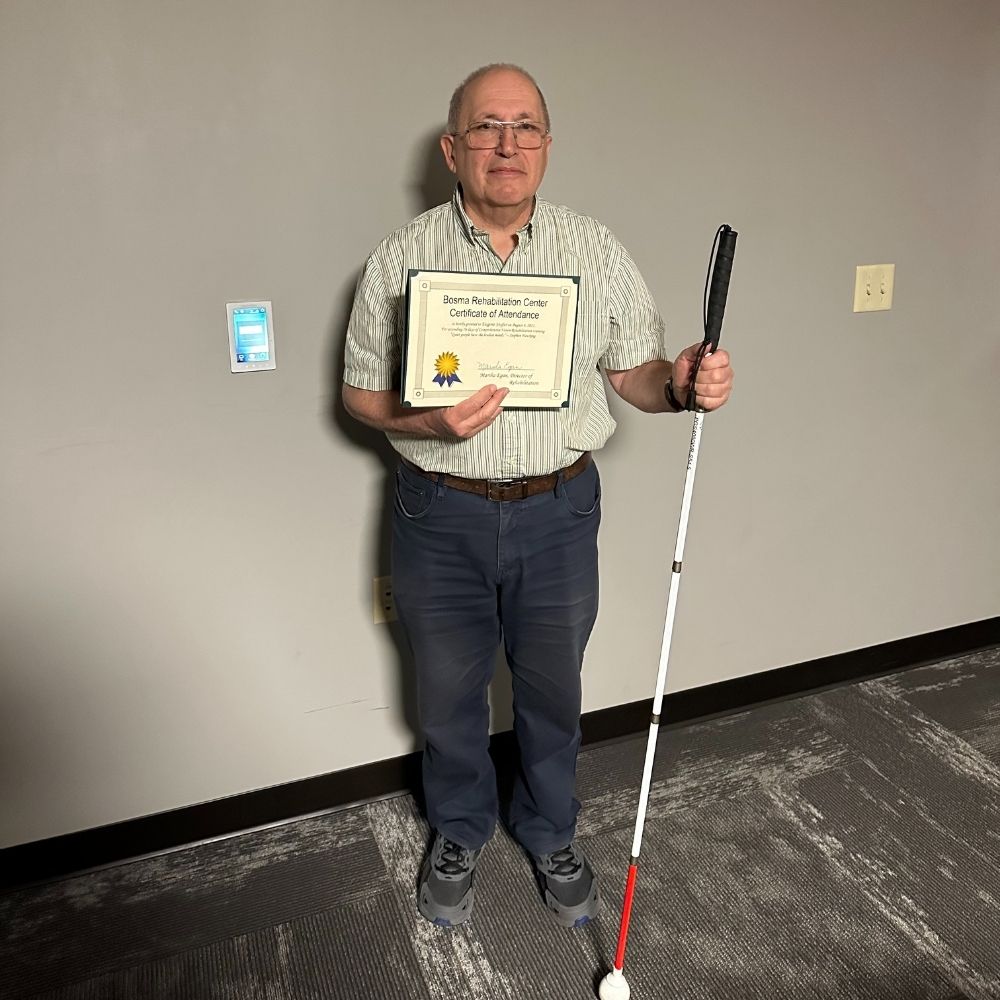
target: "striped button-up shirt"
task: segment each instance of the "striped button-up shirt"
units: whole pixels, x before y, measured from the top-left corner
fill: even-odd
[[[487,428],[468,440],[435,439],[388,433],[389,441],[401,455],[423,469],[472,478],[507,479],[546,474],[569,465],[584,451],[600,449],[614,431],[601,369],[626,370],[654,359],[665,359],[662,321],[644,281],[622,244],[599,222],[538,198],[530,222],[519,232],[517,244],[506,262],[500,261],[486,234],[471,223],[457,190],[451,202],[426,212],[383,240],[367,259],[358,284],[347,336],[344,382],[357,388],[376,391],[398,388],[405,319],[405,295],[408,269],[579,276],[580,284],[570,406],[558,409],[507,409]]]

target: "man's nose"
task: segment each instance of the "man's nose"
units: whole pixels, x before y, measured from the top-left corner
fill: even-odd
[[[518,147],[515,138],[513,128],[509,126],[505,126],[501,128],[497,151],[501,155],[510,157],[518,152]]]

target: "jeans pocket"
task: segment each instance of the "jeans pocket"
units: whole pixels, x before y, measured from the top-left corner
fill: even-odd
[[[431,481],[419,476],[419,481],[412,481],[418,479],[415,475],[412,480],[401,471],[396,470],[395,505],[399,513],[404,517],[410,520],[417,520],[426,516],[433,505],[436,495],[436,485]]]
[[[561,491],[564,502],[572,514],[578,517],[588,517],[593,516],[600,510],[601,496],[601,488],[600,479],[596,466],[592,464],[586,471],[568,482],[562,484]]]

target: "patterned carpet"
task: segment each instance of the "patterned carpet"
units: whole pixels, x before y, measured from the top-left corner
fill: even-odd
[[[876,1000],[984,1000],[1000,995],[1000,653],[993,650],[661,733],[626,970],[635,1000],[749,1000],[753,998],[870,998]],[[580,761],[581,840],[603,880],[607,908],[601,918],[582,930],[565,931],[552,922],[539,899],[526,858],[503,832],[487,846],[477,876],[477,904],[472,924],[452,932],[434,928],[416,915],[413,887],[428,832],[410,797],[399,797],[0,896],[0,997],[56,1000],[167,998],[262,1000],[376,998],[390,1000],[588,1000],[611,963],[645,741],[642,737],[585,751]]]

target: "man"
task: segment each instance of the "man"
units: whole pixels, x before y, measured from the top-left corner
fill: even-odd
[[[597,612],[597,537],[601,493],[592,454],[613,432],[601,370],[620,397],[646,412],[676,412],[688,397],[697,344],[671,362],[663,354],[661,321],[644,282],[624,248],[598,222],[537,198],[552,142],[547,106],[534,80],[522,69],[504,64],[478,69],[455,91],[441,148],[458,185],[451,203],[431,210],[384,240],[368,259],[357,290],[347,338],[344,404],[353,417],[384,432],[401,456],[393,515],[393,584],[396,607],[412,647],[418,681],[419,712],[425,743],[423,774],[429,822],[436,832],[417,887],[419,911],[441,926],[463,923],[473,911],[473,869],[496,824],[497,792],[489,749],[487,689],[498,645],[502,642],[512,674],[516,733],[521,761],[509,814],[509,830],[533,859],[545,902],[563,926],[581,925],[596,915],[601,904],[594,872],[573,839],[579,805],[574,796],[581,702],[580,665]],[[570,407],[559,410],[502,409],[507,388],[487,385],[450,409],[403,409],[398,390],[406,273],[409,268],[517,274],[580,275],[579,304]],[[712,411],[727,401],[733,380],[728,355],[722,349],[702,361],[693,389],[696,406]]]

